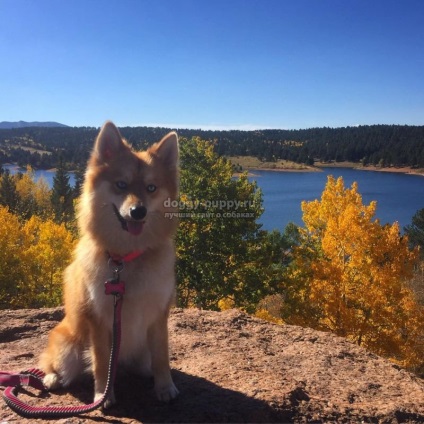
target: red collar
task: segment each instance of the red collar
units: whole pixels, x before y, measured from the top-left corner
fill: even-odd
[[[131,252],[123,256],[118,254],[108,252],[109,257],[115,262],[119,262],[126,263],[130,262],[136,259],[140,256],[146,251],[143,250],[138,250]]]

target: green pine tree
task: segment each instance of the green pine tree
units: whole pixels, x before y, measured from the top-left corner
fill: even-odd
[[[194,305],[209,309],[218,309],[220,300],[228,300],[232,305],[253,312],[258,302],[264,297],[275,292],[281,281],[281,258],[280,237],[270,237],[267,232],[260,230],[261,225],[257,221],[263,212],[262,203],[262,193],[254,182],[248,182],[247,173],[233,179],[233,170],[230,162],[214,153],[212,144],[196,138],[189,140],[181,140],[180,147],[181,169],[180,201],[180,224],[176,239],[177,247],[178,304],[183,307]]]
[[[424,254],[424,207],[416,212],[412,218],[412,224],[403,228],[408,237],[410,243],[412,247],[419,246],[420,248],[420,252],[423,257]]]
[[[57,223],[61,223],[63,222],[68,223],[74,219],[73,192],[69,182],[69,176],[65,168],[62,158],[61,158],[53,181],[53,185],[51,194],[51,198],[54,214],[54,218]]]
[[[5,170],[2,174],[0,180],[0,205],[8,207],[11,212],[16,213],[18,208],[19,198],[14,178],[10,174],[10,170]]]
[[[85,167],[79,164],[78,164],[77,168],[76,168],[74,173],[75,177],[75,184],[73,188],[73,194],[74,198],[78,198],[81,194],[82,186],[84,181],[85,173]]]

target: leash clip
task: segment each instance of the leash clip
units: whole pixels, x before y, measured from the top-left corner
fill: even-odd
[[[124,262],[120,260],[115,260],[111,257],[109,257],[108,264],[109,268],[113,271],[115,278],[119,279],[119,275],[122,271],[124,268]]]
[[[122,297],[125,292],[125,283],[122,281],[120,281],[120,273],[124,268],[124,263],[121,261],[117,261],[109,258],[108,264],[113,273],[113,277],[109,279],[105,283],[105,295],[115,295],[115,303],[118,298]]]

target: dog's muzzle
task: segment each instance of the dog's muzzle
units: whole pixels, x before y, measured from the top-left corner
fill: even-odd
[[[122,227],[122,229],[126,231],[135,236],[136,236],[142,233],[144,223],[143,220],[147,214],[147,210],[145,206],[141,205],[133,206],[130,209],[130,217],[133,219],[125,219],[120,213],[118,209],[115,204],[112,204],[113,209],[116,216]]]

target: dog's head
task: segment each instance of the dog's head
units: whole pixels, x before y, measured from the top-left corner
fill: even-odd
[[[120,254],[133,250],[155,247],[172,237],[177,225],[176,210],[171,207],[178,194],[178,140],[176,132],[172,132],[145,151],[135,152],[122,137],[114,124],[108,121],[102,128],[97,138],[87,169],[79,210],[79,220],[81,233],[87,232],[107,250]]]

